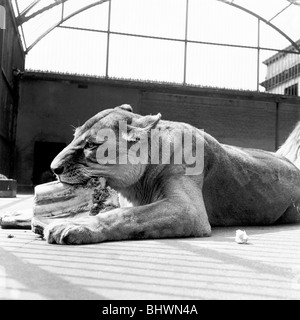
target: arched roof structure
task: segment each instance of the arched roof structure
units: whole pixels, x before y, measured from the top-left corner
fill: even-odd
[[[85,11],[112,0],[87,0],[83,1],[69,0],[12,0],[16,10],[16,19],[17,25],[21,28],[23,39],[25,46],[25,52],[27,53],[54,29],[73,17],[80,14]],[[300,52],[300,47],[292,38],[287,31],[283,30],[272,22],[292,6],[300,6],[300,0],[265,0],[261,1],[239,0],[214,0],[217,1],[223,2],[256,17],[257,18],[267,24],[284,37],[285,37],[296,50]],[[52,24],[49,28],[41,32],[39,36],[31,43],[27,44],[26,39],[26,34],[23,27],[29,20],[34,21],[39,15],[47,15],[54,10],[59,11],[60,15],[55,19],[53,19]],[[66,5],[73,7],[68,15],[64,13]],[[264,9],[266,7],[271,8],[272,16],[266,13]]]
[[[21,0],[10,0],[13,5],[16,17],[16,23],[19,29],[25,52],[31,60],[37,60],[36,56],[45,56],[41,51],[33,57],[32,51],[37,52],[41,45],[59,30],[64,34],[60,39],[60,47],[71,43],[67,32],[86,31],[88,35],[95,34],[103,36],[100,45],[99,38],[94,41],[90,36],[84,45],[85,36],[78,38],[78,43],[68,50],[69,54],[81,53],[81,60],[105,60],[105,66],[100,70],[99,65],[87,71],[83,67],[79,70],[61,70],[67,72],[108,77],[120,77],[147,80],[167,81],[186,84],[202,84],[203,81],[199,75],[190,75],[195,68],[188,61],[192,56],[195,60],[212,61],[217,60],[221,48],[228,60],[241,60],[243,56],[245,61],[252,59],[251,71],[247,64],[235,67],[243,70],[244,74],[251,74],[248,78],[255,82],[258,90],[265,73],[261,62],[266,60],[278,53],[300,55],[300,29],[299,25],[300,11],[300,0],[168,0],[164,1],[154,0]],[[141,45],[129,40],[135,38],[141,41],[148,39],[150,44],[156,42],[156,48],[150,46],[141,51],[140,55],[145,55],[145,60],[149,59],[148,52],[160,51],[160,43],[173,48],[166,51],[161,55],[170,56],[174,47],[180,60],[174,58],[173,65],[168,70],[175,68],[182,70],[174,76],[171,71],[169,78],[160,78],[148,71],[148,75],[143,76],[127,74],[123,75],[112,71],[113,67],[109,63],[115,59],[111,59],[111,41],[122,36],[128,43],[122,42],[123,49],[134,45],[140,49]],[[89,19],[87,14],[98,10],[100,15],[96,27],[91,24],[79,22],[79,18],[84,16]],[[219,66],[213,66],[211,70],[204,66],[206,74],[205,85],[222,87],[224,83],[207,80],[211,73],[218,71]],[[213,30],[216,25],[222,23],[226,25],[226,17],[239,22],[240,26],[225,28],[218,26],[219,34]],[[229,76],[235,77],[228,68],[221,72],[224,79],[227,73],[226,86],[231,87],[236,85],[227,84]],[[161,21],[159,25],[151,24],[151,19],[146,19],[150,9],[154,21],[158,15]],[[95,51],[94,56],[81,52],[83,46],[90,46],[89,51]],[[179,13],[169,6],[180,6],[181,16],[171,17]],[[132,65],[138,69],[143,68],[143,62],[138,66],[137,61],[133,59]],[[176,29],[178,33],[169,31],[167,27],[163,25],[163,21],[170,24],[169,29]],[[134,24],[135,28],[128,27],[125,22],[129,13],[128,22]],[[145,33],[143,17],[147,20],[148,25]],[[239,39],[230,36],[231,32],[238,33]],[[276,35],[271,42],[269,36],[271,32]],[[238,17],[234,19],[232,14],[227,15],[230,10]],[[118,19],[122,20],[120,26],[115,27]],[[243,25],[251,20],[250,28]],[[73,66],[81,63],[67,61]],[[240,85],[253,90],[254,86]],[[214,10],[218,11],[218,16],[214,18]],[[122,64],[122,54],[117,62]],[[224,21],[219,17],[224,12]],[[165,33],[158,30],[160,28],[168,31]],[[161,6],[165,6],[162,15],[161,11]],[[139,21],[139,25],[131,20]],[[155,63],[155,55],[151,63]],[[115,48],[114,56],[118,55]],[[41,68],[33,67],[34,71]],[[115,69],[121,69],[119,64]],[[214,24],[209,21],[210,16]],[[133,54],[128,52],[129,58]],[[166,75],[168,71],[161,71]],[[212,54],[213,47],[216,53]],[[161,65],[165,64],[162,58]],[[135,11],[135,6],[140,8]],[[143,11],[143,3],[146,7]]]

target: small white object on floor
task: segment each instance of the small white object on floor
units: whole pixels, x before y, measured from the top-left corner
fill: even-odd
[[[0,214],[0,226],[4,228],[22,228],[31,229],[31,223],[33,215],[33,211],[32,208],[26,209],[28,208],[26,208],[22,210],[6,211]]]
[[[247,243],[249,238],[247,234],[246,235],[246,231],[238,230],[237,229],[236,234],[235,241],[239,244],[245,244]]]

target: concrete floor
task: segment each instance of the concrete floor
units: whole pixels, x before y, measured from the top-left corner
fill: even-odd
[[[120,299],[139,300],[162,299],[171,300],[228,299],[300,299],[300,225],[293,226],[259,227],[244,228],[249,236],[249,245],[237,245],[234,240],[236,228],[218,228],[213,230],[213,236],[209,238],[134,241],[114,242],[81,246],[66,246],[50,245],[29,230],[12,230],[0,229],[0,299]],[[33,200],[31,196],[19,196],[15,199],[0,199],[0,214],[8,210],[19,210],[31,208]]]

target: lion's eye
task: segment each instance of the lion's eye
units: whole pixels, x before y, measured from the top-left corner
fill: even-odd
[[[98,145],[92,142],[87,142],[84,148],[87,149],[94,149],[98,147]]]

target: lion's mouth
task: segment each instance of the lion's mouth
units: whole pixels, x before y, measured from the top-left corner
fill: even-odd
[[[84,185],[88,183],[92,178],[93,177],[89,177],[78,174],[65,174],[61,175],[58,175],[57,177],[60,182],[63,183],[71,185]]]
[[[75,171],[72,172],[66,173],[61,175],[57,175],[57,179],[62,183],[70,185],[91,186],[95,186],[99,184],[100,183],[103,189],[107,185],[107,181],[104,177],[89,175],[83,175],[81,172]]]

